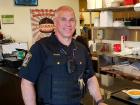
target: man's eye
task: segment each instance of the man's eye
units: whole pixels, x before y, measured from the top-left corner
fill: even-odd
[[[61,21],[66,21],[66,19],[65,18],[61,18]]]
[[[71,22],[75,21],[75,19],[70,19]]]
[[[62,21],[66,22],[64,21],[74,22],[75,20],[76,19],[72,19],[68,20],[64,18],[62,18],[61,21]]]

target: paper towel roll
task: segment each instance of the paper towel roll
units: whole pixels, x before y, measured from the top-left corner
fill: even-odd
[[[87,0],[87,9],[95,9],[96,7],[96,0]]]
[[[102,0],[95,0],[96,2],[96,8],[102,8]]]
[[[100,27],[112,27],[113,21],[113,15],[112,11],[103,11],[101,12],[100,13]]]

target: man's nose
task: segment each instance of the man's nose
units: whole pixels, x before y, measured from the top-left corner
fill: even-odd
[[[71,21],[67,20],[66,23],[67,26],[71,26]]]

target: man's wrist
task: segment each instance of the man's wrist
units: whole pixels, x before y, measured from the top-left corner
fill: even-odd
[[[100,103],[104,103],[104,100],[102,99],[98,99],[100,100],[96,101],[96,105],[99,105]]]

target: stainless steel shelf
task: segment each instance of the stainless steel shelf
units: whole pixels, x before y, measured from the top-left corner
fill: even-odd
[[[132,5],[128,5],[130,6],[126,6],[114,7],[101,8],[93,9],[88,9],[84,12],[95,12],[108,11],[120,12],[121,11],[134,11],[134,6]]]
[[[119,56],[117,57],[122,57],[134,59],[139,59],[140,61],[140,55],[123,55],[110,53],[98,53],[98,55],[104,55],[114,57]]]
[[[110,29],[140,29],[140,26],[126,26],[122,27],[93,27],[93,29],[107,29],[105,28]]]
[[[120,29],[125,28],[126,30],[126,27],[93,27],[93,29]]]
[[[133,11],[135,13],[134,9],[134,5],[128,5],[128,6],[112,7],[103,8],[93,9],[89,9],[85,11],[81,11],[84,12],[89,12],[90,16],[90,27],[92,31],[91,30],[92,39],[96,39],[98,35],[98,31],[99,29],[103,29],[104,33],[103,39],[108,40],[120,40],[121,35],[127,35],[127,40],[130,41],[140,41],[140,35],[139,37],[140,31],[140,26],[129,26],[115,27],[111,26],[113,27],[92,27],[92,14],[90,13],[95,12],[108,11],[112,11],[113,13],[116,12],[123,12],[121,13],[125,12],[129,13],[130,11],[130,15],[132,13],[133,15]],[[139,14],[138,11],[137,14]]]
[[[125,28],[130,29],[140,29],[140,26],[128,26]]]

